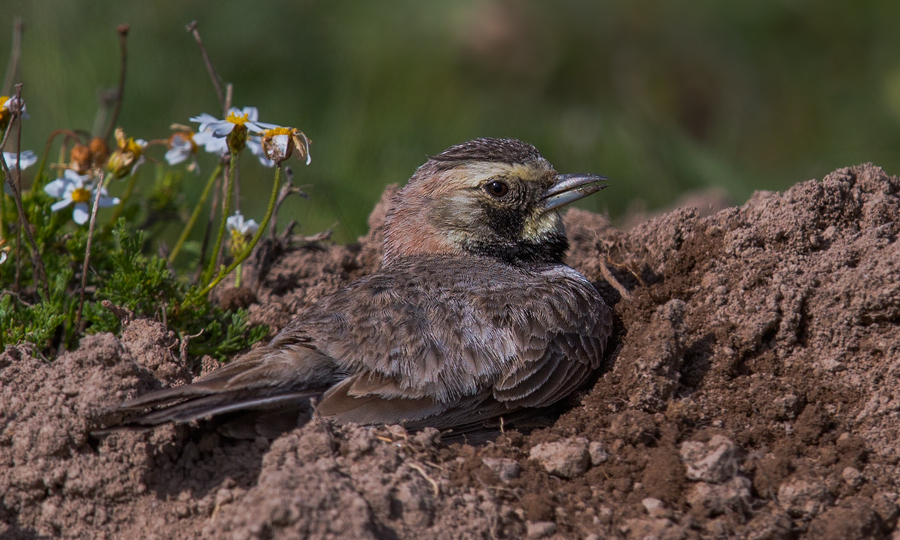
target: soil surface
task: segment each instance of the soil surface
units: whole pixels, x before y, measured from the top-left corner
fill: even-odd
[[[86,338],[79,349],[48,362],[23,347],[10,347],[0,357],[0,538],[400,538],[607,538],[900,539],[900,307],[900,180],[871,165],[838,170],[821,180],[804,182],[783,193],[761,192],[746,204],[703,217],[693,208],[678,209],[622,231],[600,216],[572,209],[566,216],[572,247],[568,262],[591,279],[617,313],[605,368],[590,388],[571,399],[559,417],[529,432],[507,430],[487,444],[447,443],[436,430],[408,433],[401,427],[336,427],[317,419],[275,440],[231,440],[195,424],[92,436],[90,419],[103,410],[147,389],[186,382],[193,376],[179,359],[177,339],[158,322],[134,320],[119,339],[107,333]],[[370,217],[371,233],[350,247],[305,243],[280,253],[258,290],[248,296],[254,320],[279,330],[300,307],[374,269],[380,260],[383,203]]]

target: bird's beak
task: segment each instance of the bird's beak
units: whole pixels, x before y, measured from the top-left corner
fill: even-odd
[[[589,174],[566,174],[557,176],[555,183],[546,191],[543,198],[544,206],[544,211],[552,210],[568,204],[597,192],[607,187],[608,178],[602,176]]]

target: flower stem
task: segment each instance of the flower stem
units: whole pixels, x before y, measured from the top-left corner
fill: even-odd
[[[276,167],[274,183],[267,211],[257,231],[243,252],[227,268],[221,269],[216,277],[193,298],[199,299],[203,298],[229,274],[233,270],[241,265],[249,256],[254,248],[266,231],[269,223],[274,213],[275,206],[282,178],[282,169],[280,165]],[[192,303],[190,297],[182,307],[186,307]]]
[[[97,187],[90,218],[85,256],[83,265],[79,304],[75,320],[75,331],[80,333],[80,325],[82,317],[89,264],[91,252],[93,235],[101,195],[107,183],[113,178],[113,174],[108,173]]]
[[[192,214],[182,233],[168,258],[168,263],[172,265],[174,261],[193,228],[218,176],[222,171],[222,164],[220,162],[210,177]]]
[[[233,185],[235,174],[235,170],[238,164],[238,152],[232,150],[229,168],[229,173],[224,188],[225,195],[222,210],[222,217],[209,264],[200,283],[207,282],[211,279],[215,272],[219,254],[223,241],[226,228],[227,219],[231,211],[231,206],[233,198]]]
[[[114,227],[116,222],[124,210],[126,204],[133,192],[136,184],[137,176],[137,171],[133,171],[128,184],[126,190],[119,203],[115,208],[111,218],[108,223],[104,228],[103,234],[105,238]]]

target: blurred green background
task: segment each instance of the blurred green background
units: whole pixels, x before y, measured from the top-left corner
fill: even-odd
[[[896,175],[900,169],[900,1],[764,0],[749,2],[643,0],[621,1],[458,0],[446,2],[317,0],[263,2],[4,0],[0,25],[0,62],[8,56],[13,16],[22,16],[27,25],[20,73],[31,118],[25,125],[23,147],[39,151],[53,128],[92,128],[99,88],[115,87],[118,75],[117,23],[130,23],[128,80],[120,123],[131,136],[150,139],[168,136],[169,124],[203,112],[221,114],[197,47],[184,25],[195,19],[221,78],[234,84],[235,106],[257,105],[263,121],[299,127],[313,140],[311,167],[294,163],[296,183],[309,184],[310,201],[295,199],[282,210],[281,220],[298,219],[302,233],[313,233],[338,223],[336,240],[348,241],[365,232],[367,216],[386,184],[405,181],[426,156],[468,139],[485,136],[516,137],[535,144],[560,172],[594,172],[610,176],[611,188],[579,205],[620,218],[636,200],[650,209],[668,206],[684,192],[720,185],[739,203],[757,189],[783,189],[798,181],[821,177],[837,167],[872,161]],[[272,174],[247,158],[242,167],[243,214],[261,219]],[[195,201],[203,181],[187,183],[186,195]],[[212,160],[205,156],[204,171],[212,171]]]

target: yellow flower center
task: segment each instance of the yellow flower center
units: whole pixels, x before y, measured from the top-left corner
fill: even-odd
[[[133,138],[129,138],[125,146],[124,150],[132,153],[136,157],[141,156],[143,150],[141,146],[135,142]]]
[[[11,98],[8,96],[0,96],[0,130],[5,129],[8,125],[11,118],[11,114],[4,104]]]
[[[238,126],[243,126],[248,120],[248,115],[238,112],[231,112],[226,116],[225,120]]]
[[[84,202],[89,202],[91,198],[91,193],[89,189],[83,188],[76,188],[71,195],[72,200],[77,203]]]
[[[291,135],[293,131],[293,128],[279,127],[274,128],[263,131],[263,137],[272,137],[280,135]]]

